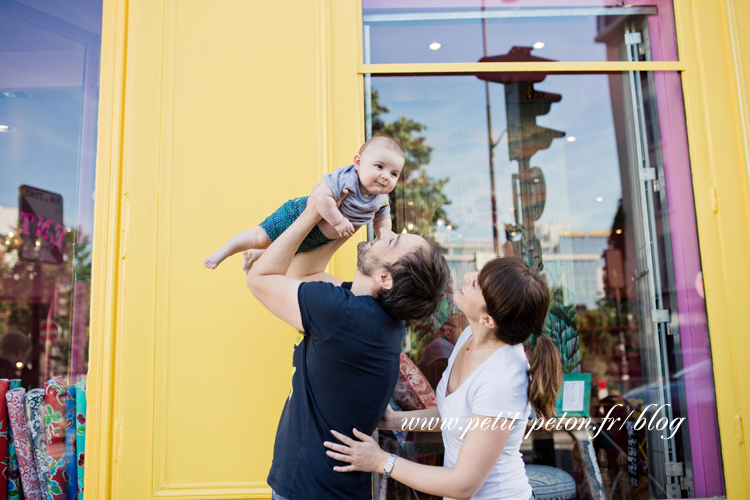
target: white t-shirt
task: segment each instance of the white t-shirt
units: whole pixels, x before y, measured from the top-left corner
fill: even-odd
[[[520,449],[531,408],[528,399],[528,362],[522,345],[504,345],[491,354],[452,394],[446,395],[448,381],[457,355],[472,333],[470,327],[463,330],[436,390],[438,407],[445,426],[442,433],[445,449],[444,466],[452,468],[456,462],[467,427],[473,414],[491,417],[494,425],[496,417],[517,419],[501,455],[486,481],[473,498],[477,500],[528,500],[532,495]]]

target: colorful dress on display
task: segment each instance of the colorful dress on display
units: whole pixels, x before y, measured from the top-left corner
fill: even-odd
[[[46,431],[46,438],[48,461],[49,492],[53,500],[67,500],[67,491],[64,489],[65,485],[64,472],[66,464],[65,450],[66,430],[66,423],[65,418],[67,399],[66,380],[61,377],[56,377],[45,383],[45,404],[44,415]]]
[[[66,412],[65,454],[66,460],[65,470],[63,474],[67,485],[67,494],[68,500],[78,500],[78,479],[76,449],[76,391],[75,386],[71,385],[66,388],[67,395]]]
[[[18,389],[14,389],[6,393],[6,397],[9,416],[13,433],[20,471],[23,494],[26,500],[42,500],[47,497],[42,496],[37,472],[31,445],[31,440],[26,416],[24,400],[25,391],[22,387]]]
[[[83,381],[76,384],[76,429],[77,451],[78,494],[78,500],[83,500],[84,478],[85,427],[87,406],[86,401],[86,382]]]
[[[7,430],[8,432],[8,443],[7,488],[9,500],[16,500],[23,499],[21,479],[20,470],[13,435],[12,428],[9,417]],[[20,388],[21,379],[11,379],[9,382],[9,390]]]
[[[9,456],[8,453],[8,433],[9,421],[7,411],[7,406],[4,404],[0,404],[0,500],[8,500],[8,488],[1,486],[7,484],[9,470],[8,463]],[[9,387],[9,381],[6,379],[0,379],[0,401],[5,402],[5,395]]]
[[[46,442],[44,424],[42,413],[44,402],[44,390],[36,388],[27,392],[25,396],[25,407],[27,420],[31,441],[31,445],[37,472],[42,498],[52,500],[49,494],[48,481],[48,472]]]

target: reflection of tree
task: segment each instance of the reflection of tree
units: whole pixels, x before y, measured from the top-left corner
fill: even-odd
[[[62,244],[63,258],[60,264],[26,260],[19,257],[22,240],[17,230],[13,233],[0,235],[0,336],[11,330],[18,330],[30,336],[35,328],[38,333],[39,324],[46,320],[52,307],[52,319],[60,325],[61,330],[55,344],[51,368],[53,372],[64,373],[69,363],[71,335],[73,324],[73,292],[76,280],[89,280],[91,272],[91,243],[87,241],[75,243],[77,232],[72,230],[65,233]],[[44,358],[44,340],[40,339],[36,352]],[[40,377],[44,371],[39,359],[34,361]],[[42,380],[31,382],[37,384]]]
[[[401,232],[405,227],[410,232],[420,235],[434,243],[434,229],[439,220],[450,225],[444,206],[453,203],[442,191],[449,178],[436,180],[429,176],[424,166],[430,162],[433,148],[425,144],[425,137],[417,135],[425,131],[425,126],[408,118],[400,117],[392,123],[384,123],[380,116],[389,112],[388,108],[380,104],[377,90],[372,90],[372,125],[373,135],[383,134],[391,136],[400,143],[404,151],[406,160],[398,186],[390,195],[394,231]]]
[[[576,307],[572,305],[565,304],[562,288],[554,286],[550,291],[550,305],[545,324],[545,331],[554,341],[560,352],[564,373],[579,373],[581,360],[580,355]]]

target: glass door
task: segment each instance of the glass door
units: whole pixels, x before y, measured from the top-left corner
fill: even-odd
[[[407,159],[403,176],[391,197],[394,230],[418,233],[443,248],[456,285],[465,271],[476,270],[494,256],[517,255],[544,275],[553,296],[545,328],[558,344],[566,374],[591,374],[591,448],[588,460],[573,433],[531,433],[522,448],[526,462],[552,466],[580,476],[582,470],[593,471],[578,483],[579,497],[608,498],[615,487],[623,498],[690,498],[722,494],[723,488],[710,354],[708,345],[679,73],[667,71],[534,71],[535,65],[570,60],[641,62],[674,58],[652,26],[666,4],[625,13],[617,9],[572,9],[553,17],[540,8],[506,10],[479,6],[475,10],[378,7],[379,1],[364,2],[363,61],[373,70],[365,74],[365,133],[391,135],[403,145]],[[410,324],[403,349],[435,388],[456,333],[466,325],[448,296],[439,312],[429,321]],[[440,464],[440,439],[416,433],[392,436],[384,432],[380,442],[420,462]],[[437,60],[466,63],[473,57],[480,63],[529,63],[529,71],[475,70],[422,70],[420,64]],[[390,483],[383,485],[386,498],[427,498]],[[407,66],[396,75],[392,61]]]

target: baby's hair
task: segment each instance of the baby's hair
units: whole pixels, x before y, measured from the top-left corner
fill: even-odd
[[[403,157],[405,157],[404,153],[401,147],[398,142],[391,137],[386,135],[375,135],[365,142],[361,147],[358,154],[362,154],[371,144],[376,143],[380,144],[384,147],[398,153]]]

